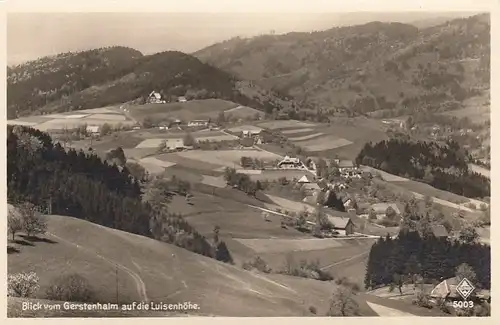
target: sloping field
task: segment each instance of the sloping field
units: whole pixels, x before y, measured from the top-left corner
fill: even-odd
[[[108,107],[110,108],[102,107],[104,108],[99,108],[80,110],[79,112],[83,113],[94,114],[122,114],[116,110],[118,108],[116,107]]]
[[[330,137],[322,137],[302,142],[296,143],[301,147],[310,152],[317,152],[335,149],[342,147],[347,146],[354,143],[346,139]]]
[[[48,118],[55,119],[81,119],[85,117],[89,116],[89,114],[76,114],[81,112],[76,111],[73,111],[73,112],[65,114],[56,114],[44,115]]]
[[[301,121],[293,120],[278,120],[274,121],[265,122],[258,124],[258,126],[264,128],[273,130],[277,129],[296,128],[304,127],[305,128],[310,128],[315,126],[315,124],[311,123],[306,123]]]
[[[258,253],[280,253],[292,251],[306,251],[319,250],[329,248],[341,247],[342,245],[341,241],[336,239],[320,239],[316,238],[298,239],[279,239],[275,238],[273,239],[235,239],[238,241]]]
[[[314,129],[312,128],[303,128],[299,129],[290,129],[281,131],[282,134],[287,135],[293,134],[304,133],[314,131]]]
[[[7,121],[7,125],[13,125],[26,126],[30,127],[34,126],[38,124],[38,122],[31,122],[23,121],[19,119],[15,119],[17,120],[11,120]]]
[[[214,142],[225,141],[229,141],[233,140],[238,139],[238,137],[228,134],[215,135],[211,136],[202,136],[201,134],[197,134],[195,138],[196,141],[205,141]]]
[[[409,181],[409,179],[392,174],[386,172],[382,170],[367,166],[361,166],[361,168],[365,171],[372,173],[372,175],[379,174],[382,176],[382,179],[388,182],[404,182]]]
[[[255,131],[259,132],[263,130],[262,128],[252,125],[243,125],[234,127],[228,129],[228,131],[236,133],[241,132],[247,130],[251,131]]]
[[[140,159],[144,157],[155,153],[156,152],[156,148],[123,148],[124,153],[126,158],[129,159],[129,158],[136,159]]]
[[[253,108],[241,105],[234,108],[229,109],[224,111],[225,114],[229,114],[237,118],[244,118],[253,117],[257,114],[262,117],[264,114],[263,112]]]
[[[294,142],[298,142],[307,140],[317,138],[323,135],[323,133],[313,133],[315,134],[311,134],[297,137],[290,137],[289,140]],[[300,146],[300,143],[299,144]]]
[[[143,141],[136,146],[136,148],[158,148],[160,145],[161,144],[165,142],[165,140],[163,139],[153,138],[151,139],[147,139]]]
[[[23,122],[32,123],[36,124],[48,121],[48,120],[52,119],[51,117],[47,117],[47,115],[36,115],[34,116],[29,116],[21,117],[17,119],[8,121],[10,122],[23,123]]]
[[[198,170],[201,172],[214,170],[221,167],[218,165],[214,164],[204,161],[202,161],[185,157],[186,156],[181,156],[179,152],[175,152],[171,153],[168,153],[155,156],[161,160],[174,163],[191,169]]]
[[[158,159],[155,157],[145,157],[140,160],[141,163],[152,164],[154,164],[160,167],[167,168],[175,165],[175,163]]]
[[[235,168],[236,166],[240,166],[241,157],[249,157],[261,159],[266,160],[272,160],[279,159],[280,156],[269,152],[257,150],[228,150],[212,151],[192,150],[177,153],[179,156],[191,159],[210,163],[216,165]]]
[[[314,207],[310,205],[300,202],[289,200],[285,198],[280,197],[267,194],[265,195],[270,199],[277,205],[282,207],[287,210],[291,211],[300,212],[305,210],[310,212],[314,212]]]
[[[104,114],[101,113],[97,114],[93,114],[89,116],[89,119],[98,119],[114,121],[125,121],[127,120],[125,116],[124,115],[114,114]]]
[[[235,103],[218,99],[207,99],[205,100],[194,100],[183,103],[150,104],[130,106],[128,108],[132,117],[139,121],[143,121],[145,117],[150,117],[154,119],[171,118],[177,118],[183,120],[201,119],[216,118],[219,113],[237,106]]]
[[[263,180],[267,180],[271,181],[273,180],[277,180],[283,176],[289,180],[293,180],[294,178],[299,179],[303,176],[311,177],[314,176],[314,173],[309,171],[291,170],[265,170],[258,173],[249,173],[251,179],[255,181],[258,180],[262,181]]]
[[[56,242],[52,244],[37,243],[33,246],[23,246],[20,253],[8,255],[8,273],[12,273],[34,270],[40,278],[42,287],[38,294],[43,296],[43,291],[52,278],[72,272],[78,272],[86,276],[97,289],[103,300],[115,301],[115,270],[118,269],[119,295],[126,300],[174,303],[189,301],[200,306],[199,313],[226,316],[298,316],[309,315],[308,307],[314,305],[323,315],[326,310],[334,287],[333,283],[319,283],[313,280],[294,279],[283,276],[266,276],[250,272],[192,253],[180,248],[143,237],[103,227],[84,221],[68,217],[49,216],[48,238]]]

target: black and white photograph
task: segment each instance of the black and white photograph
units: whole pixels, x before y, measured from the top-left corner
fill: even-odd
[[[170,12],[143,1],[149,12],[6,12],[6,162],[7,318],[103,317],[491,317],[490,178],[491,162],[490,119],[491,11],[383,11],[265,12],[196,12]]]

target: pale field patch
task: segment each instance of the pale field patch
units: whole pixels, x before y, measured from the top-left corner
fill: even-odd
[[[327,138],[320,138],[322,139],[318,139],[310,140],[317,142],[314,144],[305,144],[305,145],[301,143],[300,146],[307,150],[308,151],[313,152],[324,151],[338,148],[350,145],[350,144],[354,143],[346,139],[340,138],[333,140],[334,139],[331,140]]]
[[[26,126],[34,126],[38,124],[37,122],[30,122],[18,120],[9,120],[11,121],[7,121],[7,125],[11,125]]]
[[[295,129],[285,130],[281,131],[281,133],[286,135],[289,134],[295,134],[309,132],[314,131],[314,129],[310,128],[303,128],[299,129]]]
[[[176,165],[176,163],[171,162],[158,159],[155,157],[146,157],[139,160],[141,161],[139,162],[149,164],[154,164],[160,167],[167,168]]]
[[[317,238],[297,239],[276,239],[234,239],[237,241],[251,249],[257,253],[281,253],[293,251],[311,251],[332,248],[336,248],[342,246],[341,242],[336,239],[321,239]]]
[[[305,135],[306,136],[293,137],[289,138],[289,140],[294,142],[297,141],[302,141],[311,139],[319,137],[324,134],[322,133],[313,133],[315,134]]]
[[[94,114],[88,117],[91,119],[98,119],[116,121],[126,121],[126,117],[122,115],[116,114],[104,114],[98,113],[100,114]]]
[[[106,108],[95,108],[93,109],[87,109],[78,111],[78,112],[92,114],[118,114],[118,112],[112,109]]]
[[[316,124],[301,122],[303,121],[289,120],[280,120],[276,121],[264,122],[257,125],[261,127],[269,129],[279,129],[290,128],[297,127],[295,128],[306,127],[304,128],[310,127],[314,127],[315,125]]]
[[[231,132],[236,132],[234,133],[245,131],[255,131],[259,132],[263,130],[262,128],[252,125],[241,125],[243,126],[238,126],[228,129]]]
[[[178,155],[182,157],[210,163],[216,165],[233,168],[240,165],[241,157],[249,157],[256,158],[264,160],[270,160],[279,159],[280,156],[269,152],[256,150],[229,150],[211,151],[193,150],[191,151],[179,152]]]
[[[368,306],[380,316],[385,317],[408,317],[408,316],[412,317],[416,317],[415,315],[395,309],[391,308],[381,305],[372,303],[367,301]]]
[[[225,141],[229,141],[233,140],[238,139],[238,137],[228,134],[221,134],[223,135],[209,136],[197,136],[195,137],[196,141],[205,141],[214,142]]]
[[[153,139],[147,139],[143,141],[136,146],[136,148],[156,148],[160,146],[164,141],[165,143],[165,139],[151,138]]]
[[[263,171],[258,169],[255,170],[251,169],[237,169],[236,172],[241,174],[254,175],[258,175],[262,174]]]

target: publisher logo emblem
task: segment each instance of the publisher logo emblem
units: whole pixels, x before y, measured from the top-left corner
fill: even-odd
[[[474,290],[475,288],[470,281],[466,278],[465,278],[461,280],[457,287],[457,291],[464,300],[466,300],[471,294]]]

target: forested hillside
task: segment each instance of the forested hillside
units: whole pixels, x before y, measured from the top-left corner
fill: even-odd
[[[445,146],[432,142],[418,142],[394,139],[373,144],[368,142],[355,159],[358,164],[367,165],[394,174],[423,181],[434,187],[468,197],[490,197],[490,179],[469,170],[468,163],[470,159],[470,155],[454,141],[449,141]]]
[[[48,210],[57,215],[71,216],[109,227],[171,243],[197,253],[216,258],[219,251],[180,216],[168,212],[169,193],[176,188],[167,182],[160,183],[150,183],[145,187],[133,178],[126,167],[122,168],[104,162],[95,155],[73,150],[66,151],[59,143],[54,144],[49,135],[30,128],[16,126],[7,128],[7,172],[8,202],[14,205],[27,202]]]
[[[490,75],[490,16],[485,14],[461,19],[456,19],[440,25],[421,29],[409,24],[373,22],[364,25],[334,28],[328,30],[309,33],[289,33],[285,35],[265,35],[249,39],[235,38],[200,50],[195,55],[203,61],[235,74],[242,78],[254,81],[260,85],[293,96],[300,102],[305,102],[323,110],[328,110],[333,114],[347,111],[351,114],[362,114],[385,109],[398,111],[400,115],[422,109],[436,111],[461,102],[465,98],[488,92]]]
[[[66,53],[33,61],[14,67],[9,67],[7,73],[7,106],[9,118],[47,112],[60,112],[99,107],[133,101],[142,102],[153,89],[159,92],[167,99],[188,94],[194,99],[215,98],[224,99],[270,112],[289,107],[291,102],[269,91],[242,80],[238,80],[229,73],[201,62],[196,58],[180,52],[171,51],[145,56],[133,49],[120,47],[113,47],[74,53]]]

